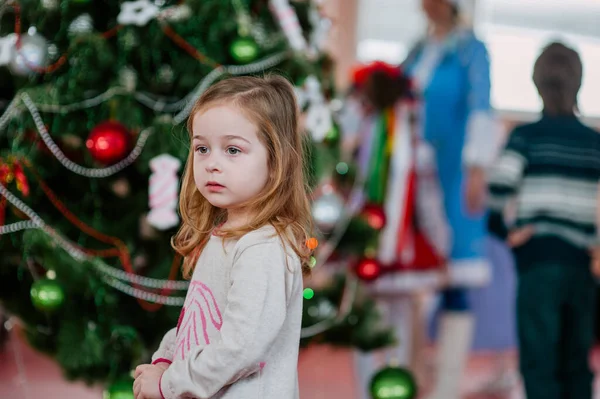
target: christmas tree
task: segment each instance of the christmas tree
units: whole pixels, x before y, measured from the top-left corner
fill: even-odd
[[[311,142],[312,185],[316,188],[315,217],[324,233],[319,237],[325,249],[314,261],[316,267],[331,260],[351,216],[344,193],[352,186],[352,167],[339,161],[339,130],[335,122],[335,92],[330,59],[322,52],[330,21],[319,12],[318,2],[277,0],[148,0],[101,2],[93,0],[10,0],[0,6],[0,272],[0,299],[5,309],[21,321],[30,344],[56,358],[68,378],[112,383],[126,376],[134,365],[147,360],[166,330],[175,325],[188,283],[180,277],[181,260],[170,247],[170,238],[178,228],[177,201],[179,174],[190,144],[184,124],[194,101],[214,82],[232,75],[280,73],[294,82],[304,114],[303,125]],[[316,341],[372,349],[387,345],[393,339],[387,330],[378,328],[373,303],[361,298],[356,281],[340,276],[322,290],[306,288],[302,346]]]

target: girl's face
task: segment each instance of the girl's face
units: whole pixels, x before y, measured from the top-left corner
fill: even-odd
[[[237,108],[225,105],[211,107],[194,115],[192,127],[193,135],[192,141],[194,181],[198,190],[213,206],[230,211],[239,209],[242,204],[258,196],[265,187],[269,176],[267,147],[259,140],[257,127],[240,112]]]
[[[452,6],[448,0],[421,0],[422,4],[422,8],[430,21],[434,23],[445,23],[452,19]]]

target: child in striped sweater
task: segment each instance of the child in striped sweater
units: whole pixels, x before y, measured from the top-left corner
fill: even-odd
[[[600,135],[580,122],[576,115],[577,95],[582,81],[582,64],[577,53],[561,44],[553,43],[544,50],[535,64],[533,79],[544,104],[543,116],[538,122],[518,127],[511,134],[504,150],[490,176],[490,208],[489,227],[492,233],[505,239],[513,247],[518,273],[517,318],[520,353],[520,368],[528,399],[556,399],[565,397],[587,399],[592,398],[592,375],[588,362],[588,354],[593,343],[595,292],[595,285],[591,267],[590,249],[597,243],[597,225],[596,221],[598,182],[600,178]],[[513,227],[507,227],[504,218],[505,208],[512,199],[516,199],[517,214]]]

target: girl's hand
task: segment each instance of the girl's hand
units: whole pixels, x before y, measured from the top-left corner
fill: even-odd
[[[153,366],[153,365],[153,364],[142,364],[138,366],[137,366],[134,373],[134,379],[141,375],[142,371],[146,369],[149,366]],[[165,371],[169,368],[170,364],[165,362],[161,362],[154,364],[154,367],[155,366],[160,368],[164,370]]]
[[[513,230],[508,234],[507,240],[507,244],[512,248],[518,247],[524,245],[533,235],[535,231],[532,225],[528,225],[523,227]]]
[[[160,380],[166,368],[162,366],[145,364],[137,367],[135,371],[135,380],[133,385],[134,397],[136,399],[162,399],[162,395],[160,391]]]

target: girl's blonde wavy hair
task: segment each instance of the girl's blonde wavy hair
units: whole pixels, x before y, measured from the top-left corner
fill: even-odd
[[[224,105],[236,107],[257,127],[259,138],[268,151],[269,178],[262,193],[245,206],[253,210],[251,220],[247,225],[235,230],[220,230],[219,235],[225,238],[239,238],[249,232],[270,224],[287,246],[291,247],[301,260],[303,273],[307,274],[310,270],[309,263],[311,251],[305,244],[312,231],[312,221],[309,194],[305,173],[303,150],[304,140],[298,125],[298,106],[292,85],[281,76],[268,76],[263,78],[255,77],[235,77],[223,80],[210,87],[196,102],[190,114],[187,124],[190,141],[193,135],[192,129],[193,119],[197,114],[215,106]],[[182,222],[180,229],[172,239],[172,247],[184,257],[183,274],[187,279],[191,276],[199,256],[216,226],[225,221],[227,211],[213,206],[201,194],[195,185],[193,173],[194,149],[190,148],[182,180],[179,206]]]

